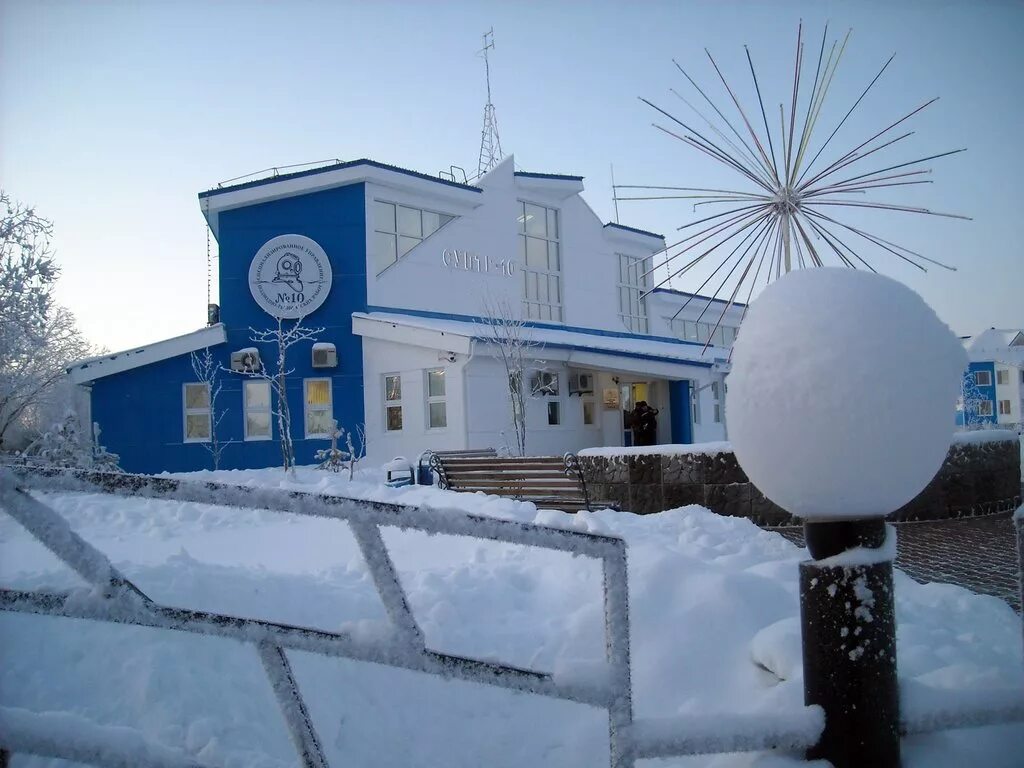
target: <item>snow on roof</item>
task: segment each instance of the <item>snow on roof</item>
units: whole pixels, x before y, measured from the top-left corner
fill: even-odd
[[[528,338],[546,348],[580,350],[594,353],[708,367],[727,362],[729,350],[711,346],[705,351],[702,344],[663,337],[604,331],[596,329],[564,328],[529,323]],[[490,336],[485,319],[466,316],[427,317],[396,312],[353,313],[353,318],[436,332],[447,335],[486,341]]]
[[[572,175],[548,173],[520,171],[515,171],[514,175],[519,177],[541,179],[579,181],[583,181],[584,177],[580,176]]]
[[[638,228],[620,224],[616,222],[609,222],[602,225],[605,229],[610,228],[643,236],[652,238],[661,241],[665,239],[664,235],[645,230]]]
[[[181,336],[175,337],[132,349],[98,356],[79,361],[71,365],[67,369],[73,383],[78,384],[90,382],[100,378],[195,351],[207,347],[218,345],[226,342],[226,330],[223,324],[219,323]]]
[[[965,338],[964,345],[972,362],[984,362],[991,361],[1019,365],[1024,365],[1024,332],[1020,329],[1004,329],[990,328],[974,336]]]
[[[726,304],[730,304],[734,307],[746,307],[747,304],[736,301],[729,302],[728,300],[715,297],[668,288],[658,287],[651,291],[652,294],[660,294],[666,296],[680,297],[686,299],[695,299],[711,303]]]
[[[365,166],[406,175],[412,177],[470,191],[478,192],[482,191],[473,185],[465,184],[394,165],[383,163],[366,158],[338,162],[314,168],[282,174],[275,172],[273,175],[233,184],[229,184],[198,193],[201,199],[237,190],[278,183],[283,181],[317,175],[358,166]]]

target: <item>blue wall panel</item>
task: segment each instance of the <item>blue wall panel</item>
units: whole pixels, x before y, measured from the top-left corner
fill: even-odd
[[[997,420],[996,388],[995,375],[995,362],[971,362],[964,374],[964,392],[967,396],[967,399],[986,400],[990,402],[990,414],[986,416],[975,414],[970,415],[971,423],[976,424],[994,424]],[[990,384],[982,386],[976,383],[977,373],[988,371]],[[957,411],[956,424],[963,426],[965,422],[965,410]],[[969,391],[970,385],[974,383],[974,391]],[[973,381],[967,378],[972,377]]]
[[[351,312],[366,310],[366,242],[364,188],[359,184],[223,212],[219,225],[221,319],[227,330],[228,342],[212,350],[221,364],[229,368],[231,352],[246,347],[259,346],[262,360],[272,370],[276,360],[275,346],[253,344],[250,331],[276,328],[276,320],[256,306],[248,287],[248,271],[253,256],[266,241],[283,234],[300,234],[317,241],[331,261],[334,282],[325,303],[302,322],[307,327],[325,328],[317,340],[336,344],[340,364],[335,369],[314,369],[311,364],[311,341],[291,348],[286,367],[295,369],[286,383],[297,462],[303,464],[312,463],[315,451],[330,444],[324,439],[304,439],[303,378],[331,377],[334,416],[342,427],[351,430],[363,422],[362,340],[352,334]],[[195,381],[189,354],[98,379],[92,387],[92,420],[101,424],[101,443],[121,457],[121,467],[133,472],[185,471],[212,467],[209,454],[201,444],[184,443],[182,387],[185,382]],[[242,417],[242,375],[222,372],[223,387],[217,406],[225,411],[218,434],[222,442],[232,440],[222,454],[221,469],[271,466],[281,464],[276,418],[272,426],[274,441],[243,441]]]
[[[691,417],[691,396],[690,391],[691,383],[687,380],[669,382],[669,391],[671,415],[671,440],[673,444],[689,444],[693,442]]]

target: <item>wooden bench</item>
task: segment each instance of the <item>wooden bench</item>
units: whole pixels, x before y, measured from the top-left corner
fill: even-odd
[[[439,487],[459,492],[477,492],[531,502],[540,507],[572,512],[582,509],[617,508],[615,504],[592,499],[575,456],[567,453],[564,457],[498,457],[493,454],[483,456],[480,451],[468,456],[465,452],[437,452],[430,455],[430,467],[437,475]]]

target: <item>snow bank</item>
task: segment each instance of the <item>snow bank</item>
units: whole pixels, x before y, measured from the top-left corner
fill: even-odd
[[[197,762],[185,753],[148,741],[138,730],[116,726],[98,726],[83,718],[64,712],[34,713],[23,709],[0,707],[0,742],[10,753],[22,752],[45,756],[64,756],[80,761],[112,768],[136,768],[141,765],[150,768],[197,768]]]
[[[1018,440],[1018,436],[1015,431],[1003,429],[985,429],[983,430],[960,431],[954,432],[952,442],[954,445],[973,444],[981,444],[993,442],[1014,442]]]
[[[695,506],[647,516],[605,511],[574,516],[481,494],[456,494],[429,487],[387,488],[380,468],[359,471],[354,479],[300,467],[293,481],[278,469],[196,474],[197,479],[351,495],[617,535],[628,543],[634,704],[639,732],[651,750],[677,739],[725,740],[732,735],[766,733],[773,721],[781,733],[809,733],[799,671],[798,564],[808,553],[745,520],[722,517]],[[127,728],[144,741],[197,761],[227,768],[282,768],[297,760],[255,648],[235,641],[120,625],[0,612],[0,698],[6,708],[82,718],[97,728]],[[387,617],[349,528],[343,521],[206,505],[86,494],[46,494],[43,498],[154,599],[186,607],[379,637]],[[336,765],[569,767],[607,765],[607,715],[601,709],[344,659],[292,651],[287,654],[329,759]],[[561,681],[593,682],[605,667],[601,570],[597,561],[564,553],[449,536],[385,529],[383,536],[429,648],[550,671]],[[981,697],[984,690],[1024,687],[1018,618],[1004,602],[948,585],[921,585],[896,572],[899,666],[903,686],[918,684],[946,699]],[[961,768],[965,754],[985,766],[1016,766],[1024,749],[1024,726],[1010,726],[912,737],[905,768]],[[12,519],[0,513],[0,584],[30,590],[68,578],[52,560],[31,558],[32,540]],[[703,756],[663,765],[805,768],[806,764],[783,754]],[[52,765],[46,759],[24,759],[21,766]]]
[[[661,455],[680,455],[697,454],[714,455],[732,451],[731,443],[724,441],[713,441],[704,443],[690,444],[670,444],[650,446],[618,447],[600,447],[588,448],[580,450],[577,455],[582,456],[593,456],[608,457],[646,455],[656,454]]]

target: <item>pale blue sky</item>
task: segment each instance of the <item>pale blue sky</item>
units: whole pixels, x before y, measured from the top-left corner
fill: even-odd
[[[833,126],[890,54],[897,58],[833,144],[844,152],[933,95],[942,98],[910,126],[919,132],[890,155],[895,163],[967,145],[969,152],[933,163],[935,185],[911,188],[883,199],[973,215],[972,223],[887,214],[858,219],[880,235],[959,267],[958,273],[921,273],[881,253],[871,263],[917,290],[959,334],[1024,325],[1024,229],[1021,149],[1024,4],[1007,2],[819,3],[631,3],[37,2],[0,0],[0,184],[56,222],[55,246],[65,270],[58,296],[76,313],[89,338],[114,350],[193,330],[206,322],[206,232],[195,194],[226,179],[268,167],[323,159],[367,157],[431,173],[455,164],[475,169],[485,92],[481,59],[475,56],[483,30],[495,28],[492,83],[503,147],[526,170],[585,175],[586,199],[603,219],[612,220],[609,163],[620,183],[710,186],[734,182],[728,174],[650,126],[654,114],[635,98],[642,94],[683,115],[687,108],[667,91],[687,85],[670,61],[675,57],[702,83],[714,85],[702,48],[707,46],[743,91],[750,91],[742,45],[749,44],[770,106],[787,94],[797,22],[801,17],[813,41],[828,20],[835,31],[854,30],[821,120]],[[621,222],[668,234],[695,216],[685,204],[622,203]]]

